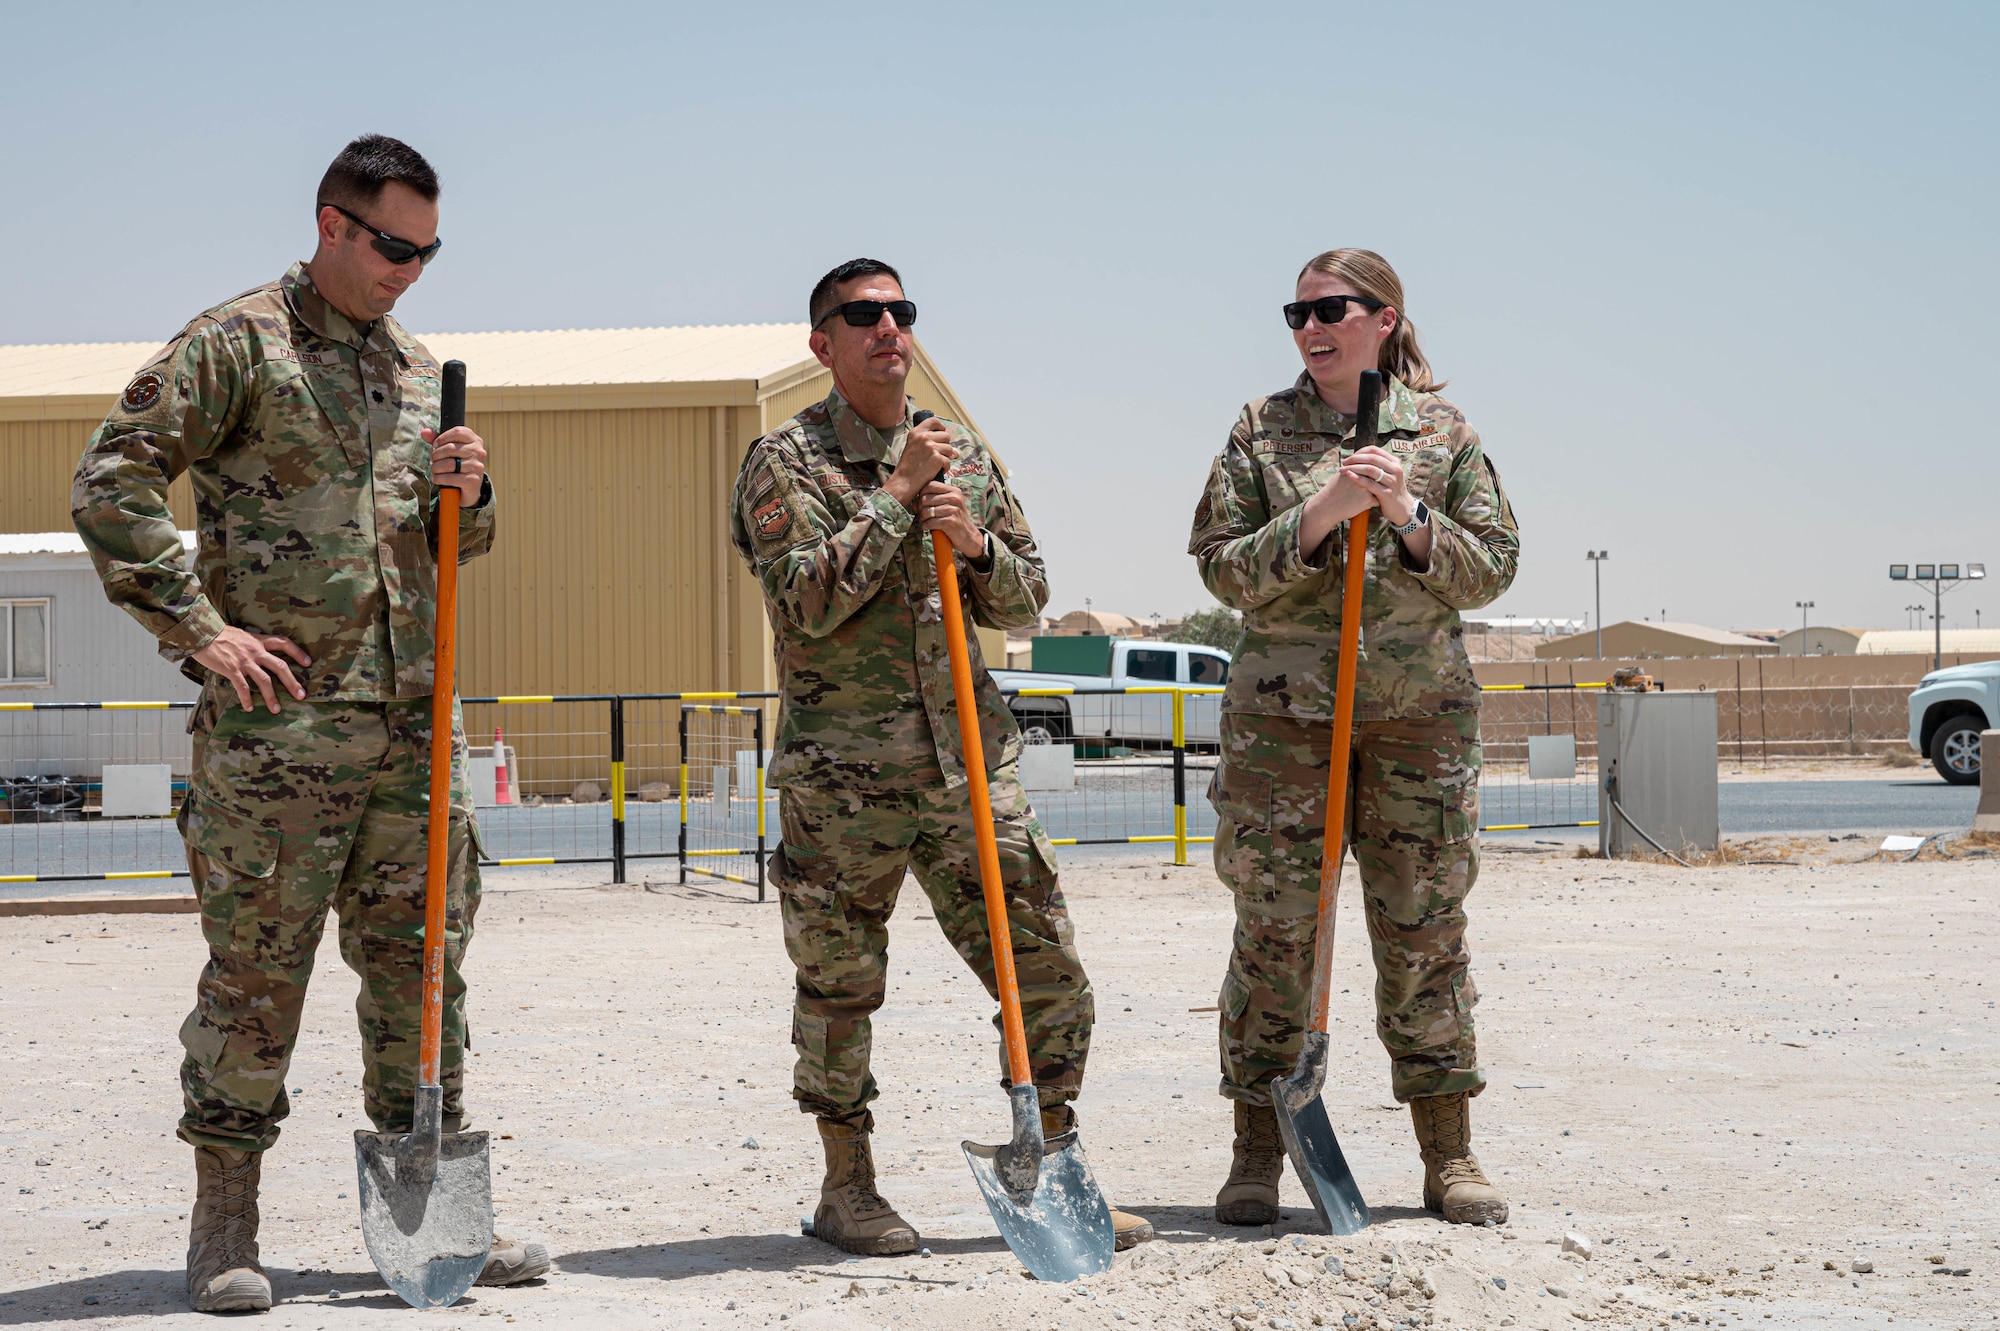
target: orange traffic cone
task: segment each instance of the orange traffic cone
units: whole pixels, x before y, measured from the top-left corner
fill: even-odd
[[[496,761],[495,775],[496,789],[496,804],[501,805],[511,805],[515,802],[511,794],[510,777],[504,738],[500,727],[495,726],[493,751]]]

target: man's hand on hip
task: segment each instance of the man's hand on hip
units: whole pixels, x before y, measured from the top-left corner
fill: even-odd
[[[906,509],[916,513],[920,494],[959,453],[949,443],[951,432],[943,421],[933,418],[908,430],[900,460],[882,488]]]
[[[273,687],[274,675],[295,700],[303,700],[306,694],[283,657],[288,657],[304,669],[311,666],[309,654],[286,637],[271,635],[254,635],[234,626],[225,628],[211,643],[193,654],[194,661],[231,682],[245,711],[255,709],[250,688],[254,684],[268,710],[275,715],[280,709]]]
[[[435,484],[453,486],[461,490],[461,504],[468,506],[478,503],[486,470],[487,451],[482,439],[467,427],[457,426],[441,434],[429,429],[421,431],[421,437],[432,446],[432,478]]]

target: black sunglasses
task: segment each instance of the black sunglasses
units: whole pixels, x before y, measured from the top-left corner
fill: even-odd
[[[426,267],[443,245],[441,237],[425,247],[379,230],[371,224],[340,205],[324,202],[321,206],[334,208],[350,221],[371,234],[371,246],[380,254],[394,264],[401,265],[415,260]]]
[[[1301,301],[1285,304],[1283,309],[1287,325],[1294,330],[1304,329],[1309,315],[1315,316],[1323,326],[1331,326],[1343,322],[1350,304],[1358,304],[1371,311],[1383,308],[1384,302],[1358,296],[1335,295],[1310,301]]]
[[[827,311],[814,325],[814,331],[835,315],[841,315],[849,326],[868,327],[877,324],[885,311],[889,313],[898,327],[905,328],[912,327],[918,314],[914,303],[905,299],[888,302],[861,300],[847,302]]]

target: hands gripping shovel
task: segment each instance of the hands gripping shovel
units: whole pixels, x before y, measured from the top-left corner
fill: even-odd
[[[931,533],[964,759],[1009,1070],[1013,1140],[999,1147],[963,1142],[968,1161],[1000,1234],[1029,1271],[1042,1281],[1065,1281],[1110,1269],[1116,1240],[1110,1213],[1073,1131],[1045,1141],[1028,1054],[1014,963],[953,550],[944,533]]]
[[[370,1255],[385,1283],[409,1304],[418,1308],[450,1306],[473,1285],[485,1264],[494,1236],[487,1132],[443,1133],[440,1073],[453,726],[459,489],[439,487],[438,588],[433,699],[425,921],[423,935],[420,1064],[412,1130],[406,1134],[355,1132],[362,1232]],[[440,433],[464,423],[466,369],[461,361],[444,363]]]
[[[1308,1026],[1293,1074],[1273,1081],[1272,1091],[1280,1132],[1293,1167],[1331,1233],[1346,1235],[1369,1226],[1369,1211],[1338,1144],[1321,1097],[1328,1061],[1329,979],[1340,871],[1344,855],[1344,829],[1369,515],[1366,509],[1348,521],[1344,549],[1345,560],[1334,720]],[[1376,443],[1382,377],[1376,370],[1362,374],[1355,432],[1356,449]]]

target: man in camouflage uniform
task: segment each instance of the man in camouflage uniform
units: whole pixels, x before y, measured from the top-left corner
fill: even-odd
[[[1477,878],[1478,687],[1463,645],[1459,611],[1490,603],[1513,581],[1519,550],[1514,517],[1477,436],[1453,404],[1390,377],[1378,417],[1380,445],[1356,452],[1352,398],[1344,414],[1321,397],[1310,369],[1291,388],[1247,404],[1213,466],[1189,542],[1207,588],[1245,618],[1222,706],[1220,763],[1210,794],[1219,816],[1213,852],[1218,874],[1236,895],[1234,948],[1220,994],[1221,1093],[1236,1103],[1235,1165],[1216,1202],[1219,1220],[1258,1225],[1275,1221],[1283,1157],[1269,1083],[1294,1070],[1304,1034],[1313,969],[1345,557],[1341,531],[1320,510],[1334,484],[1356,486],[1348,510],[1376,507],[1367,545],[1347,831],[1358,865],[1376,975],[1377,1032],[1390,1057],[1392,1094],[1411,1107],[1427,1164],[1425,1204],[1455,1220],[1505,1219],[1506,1205],[1470,1156],[1466,1100],[1485,1086],[1476,1058],[1463,903]]]
[[[832,372],[835,391],[750,447],[733,493],[732,539],[764,588],[783,703],[770,778],[780,791],[781,846],[773,865],[788,952],[796,967],[794,1099],[817,1118],[828,1164],[813,1232],[847,1252],[887,1254],[915,1251],[918,1236],[876,1191],[868,1138],[877,1086],[869,1070],[871,1016],[885,999],[888,925],[906,870],[913,870],[951,944],[996,995],[930,531],[943,531],[954,546],[1029,1053],[1048,1135],[1071,1131],[1095,1013],[1091,989],[1077,955],[1050,845],[1016,777],[1020,732],[980,658],[974,623],[999,628],[1033,623],[1048,595],[1044,567],[1024,515],[986,443],[965,426],[934,418],[918,423],[903,388],[912,362],[914,313],[891,266],[855,259],[823,277],[809,300],[812,350]],[[1143,1219],[1113,1212],[1121,1248],[1152,1235]]]
[[[458,486],[466,506],[456,558],[464,561],[491,548],[496,512],[481,439],[464,426],[436,436],[441,374],[437,361],[388,314],[436,251],[438,179],[406,144],[371,134],[347,146],[318,190],[318,245],[312,261],[198,316],[134,378],[83,454],[74,481],[72,513],[109,596],[158,638],[162,654],[200,684],[191,786],[179,816],[210,955],[183,1027],[181,1138],[196,1147],[197,1187],[188,1258],[189,1299],[198,1311],[263,1310],[272,1302],[257,1247],[259,1165],[289,1110],[284,1081],[326,912],[338,913],[341,957],[363,978],[358,1005],[366,1115],[384,1133],[409,1130],[417,1077],[439,486]],[[443,1062],[445,1131],[463,1128],[464,981],[460,969],[480,896],[474,827],[459,767],[450,816]],[[183,471],[193,475],[201,537],[193,570],[186,567],[165,492]],[[547,1269],[545,1250],[499,1240],[482,1281],[507,1284]]]

